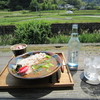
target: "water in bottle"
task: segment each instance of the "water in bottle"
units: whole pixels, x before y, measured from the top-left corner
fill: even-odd
[[[72,32],[71,37],[68,43],[68,62],[67,60],[68,63],[67,64],[70,70],[77,70],[78,66],[78,58],[80,46],[80,42],[78,36],[78,25],[77,24],[73,24],[72,27]]]

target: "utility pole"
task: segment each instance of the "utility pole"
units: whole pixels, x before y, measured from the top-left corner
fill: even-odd
[[[40,18],[41,16],[41,9],[40,4],[40,0],[39,1],[39,6]]]

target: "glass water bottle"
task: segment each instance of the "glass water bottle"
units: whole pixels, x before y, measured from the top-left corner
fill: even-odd
[[[77,70],[78,66],[78,58],[80,46],[80,42],[78,36],[78,25],[77,24],[73,24],[72,26],[72,30],[71,37],[68,43],[68,62],[67,60],[68,63],[67,64],[70,70]]]

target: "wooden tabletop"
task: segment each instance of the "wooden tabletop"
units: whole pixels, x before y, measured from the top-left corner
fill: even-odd
[[[24,88],[20,89],[21,88],[13,89],[1,89],[0,92],[0,100],[21,100],[26,99],[26,100],[30,99],[34,100],[38,99],[49,100],[47,99],[52,100],[100,100],[100,85],[96,85],[96,86],[88,84],[84,82],[80,79],[80,76],[81,74],[84,70],[83,59],[84,61],[83,55],[83,51],[80,51],[79,60],[79,66],[77,71],[71,71],[71,74],[73,78],[74,82],[74,86],[72,87],[63,87],[59,88],[61,87],[45,88],[26,88],[28,89]],[[59,52],[63,52],[66,58],[67,61],[67,50],[63,49],[63,50],[58,48],[54,50],[48,50],[54,52],[58,51]],[[9,61],[9,57],[10,57],[12,56],[12,52],[10,56],[8,57],[6,57],[6,61],[8,60]],[[2,57],[2,61],[4,61],[5,57]],[[6,62],[5,63],[2,63],[3,66],[5,66]]]

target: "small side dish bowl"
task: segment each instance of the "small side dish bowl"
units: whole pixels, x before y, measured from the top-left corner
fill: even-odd
[[[26,51],[27,45],[25,44],[16,44],[10,47],[10,48],[14,54],[16,56],[26,53]]]

